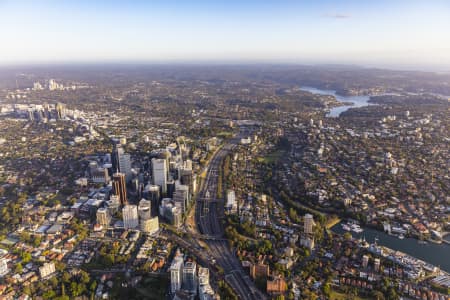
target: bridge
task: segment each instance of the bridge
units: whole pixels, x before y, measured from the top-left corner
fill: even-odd
[[[227,239],[222,236],[218,235],[200,234],[190,234],[191,236],[195,238],[204,240],[219,241],[228,241]]]

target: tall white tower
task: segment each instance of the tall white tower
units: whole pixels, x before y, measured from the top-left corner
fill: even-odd
[[[160,186],[162,191],[162,194],[165,195],[167,194],[167,173],[168,169],[167,166],[167,161],[164,159],[159,159],[153,158],[152,161],[152,172],[154,184]]]
[[[125,205],[122,210],[124,226],[125,229],[133,229],[139,226],[138,214],[137,205]]]
[[[310,214],[306,214],[304,217],[304,233],[308,234],[312,234],[313,232],[313,228],[315,224],[314,221],[313,216]]]

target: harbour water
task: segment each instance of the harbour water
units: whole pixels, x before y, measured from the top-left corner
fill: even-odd
[[[439,244],[428,242],[426,244],[420,243],[417,239],[409,238],[399,239],[399,238],[377,230],[369,228],[364,228],[364,232],[360,233],[351,232],[352,236],[358,239],[364,237],[369,243],[373,243],[377,239],[379,244],[387,247],[391,249],[400,251],[439,267],[446,272],[450,272],[450,245],[445,243]],[[301,90],[307,91],[316,94],[334,96],[338,101],[345,102],[350,102],[354,105],[345,105],[333,108],[330,111],[327,115],[329,117],[338,117],[343,112],[351,108],[372,105],[368,102],[371,97],[367,95],[357,96],[345,96],[337,95],[335,90],[324,90],[311,87],[301,87]],[[342,234],[346,232],[339,223],[332,228],[333,231],[337,233]],[[450,241],[450,234],[443,238],[448,241]]]
[[[346,111],[351,108],[362,107],[374,104],[369,103],[370,97],[369,95],[353,96],[345,96],[337,95],[335,90],[324,90],[311,87],[301,87],[300,90],[307,91],[314,94],[334,96],[338,101],[343,102],[350,102],[354,104],[350,105],[345,105],[337,107],[331,108],[329,114],[328,112],[327,117],[338,117],[342,112]]]
[[[441,268],[443,271],[450,272],[450,245],[445,243],[437,244],[429,242],[426,244],[420,244],[418,240],[413,238],[405,238],[401,240],[399,238],[377,230],[369,228],[364,228],[364,232],[360,233],[351,232],[352,236],[357,239],[361,238],[365,238],[367,242],[372,243],[378,238],[378,244],[385,246],[391,249],[400,251],[405,253]],[[340,223],[332,227],[332,231],[343,235],[346,231],[342,229],[342,225]]]

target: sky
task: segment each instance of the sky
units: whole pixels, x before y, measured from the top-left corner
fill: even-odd
[[[0,64],[31,63],[90,62],[263,62],[271,63],[348,64],[390,66],[450,66],[450,1],[442,0],[313,0],[309,1],[269,0],[236,0],[220,1],[208,0],[150,0],[146,1],[90,0],[0,0]]]

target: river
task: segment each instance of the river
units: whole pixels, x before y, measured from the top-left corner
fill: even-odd
[[[327,115],[327,117],[339,117],[342,112],[346,111],[351,108],[364,107],[370,105],[375,105],[368,102],[370,99],[370,95],[352,96],[345,96],[337,95],[335,90],[324,90],[311,87],[301,87],[300,90],[307,91],[314,94],[334,96],[338,101],[343,102],[350,102],[354,104],[350,105],[344,105],[336,107],[330,109],[330,111]]]
[[[405,238],[401,241],[398,237],[389,235],[386,233],[369,228],[364,228],[364,232],[360,233],[351,232],[352,236],[357,239],[365,237],[367,242],[372,243],[378,238],[378,244],[396,250],[403,252],[439,267],[443,270],[450,273],[450,245],[444,243],[440,244],[437,244],[429,242],[426,244],[419,244],[417,239],[411,238]],[[342,229],[341,223],[340,223],[332,227],[332,231],[341,234],[347,232]]]

